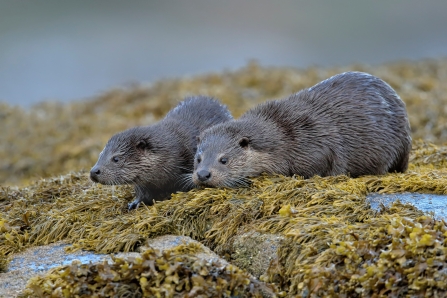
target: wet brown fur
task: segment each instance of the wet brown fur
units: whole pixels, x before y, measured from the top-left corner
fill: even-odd
[[[165,118],[155,124],[149,126],[132,128],[116,134],[110,139],[101,153],[97,162],[91,171],[91,179],[95,182],[108,185],[133,184],[135,186],[136,200],[129,205],[129,209],[136,208],[141,201],[150,206],[156,200],[162,200],[169,199],[171,194],[177,191],[186,191],[193,187],[190,177],[193,170],[193,161],[197,143],[197,136],[204,130],[209,127],[232,119],[230,112],[216,100],[203,96],[186,98],[167,114]]]
[[[365,73],[357,72],[346,72],[332,77],[312,87],[301,91],[285,99],[269,101],[248,111],[238,119],[217,125],[204,131],[201,135],[195,158],[195,170],[192,178],[196,185],[233,187],[247,184],[247,177],[257,176],[264,172],[281,174],[289,176],[296,174],[308,178],[315,175],[324,176],[346,174],[354,177],[370,174],[384,174],[388,172],[403,172],[407,169],[411,142],[410,128],[405,105],[393,89],[381,79]],[[209,173],[210,177],[205,181],[199,180],[198,173]],[[220,161],[225,158],[225,165]]]

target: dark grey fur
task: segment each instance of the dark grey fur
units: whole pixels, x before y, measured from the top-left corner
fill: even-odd
[[[108,185],[131,184],[135,186],[136,200],[129,204],[129,209],[136,208],[141,201],[148,205],[152,205],[155,200],[162,200],[169,199],[171,194],[177,191],[187,191],[193,187],[190,177],[193,170],[193,162],[197,144],[197,136],[204,130],[216,124],[231,120],[232,116],[226,107],[222,105],[216,100],[203,96],[186,98],[169,112],[164,119],[153,125],[142,127],[136,127],[116,134],[110,139],[101,153],[97,162],[91,170],[90,175],[92,181]]]
[[[264,172],[281,174],[289,176],[296,174],[308,178],[315,175],[324,176],[346,174],[352,177],[370,174],[384,174],[388,172],[403,172],[407,169],[411,142],[410,128],[405,105],[393,89],[382,80],[369,74],[358,72],[346,72],[332,77],[312,87],[301,91],[285,99],[266,102],[248,111],[239,119],[220,124],[204,131],[195,156],[195,169],[192,179],[196,185],[233,187],[247,184],[247,177],[257,176]]]

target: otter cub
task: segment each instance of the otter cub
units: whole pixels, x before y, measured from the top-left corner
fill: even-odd
[[[195,158],[193,180],[194,184],[218,187],[232,187],[248,185],[248,178],[264,173],[275,173],[290,176],[295,174],[308,178],[315,175],[324,176],[346,174],[352,177],[370,174],[384,174],[388,172],[403,172],[407,169],[411,143],[410,128],[405,105],[393,89],[382,80],[367,73],[355,72],[346,72],[327,79],[310,88],[301,91],[285,99],[265,102],[248,111],[238,119],[217,125],[204,131],[201,135]]]
[[[98,160],[89,173],[92,181],[108,185],[133,184],[135,186],[136,198],[129,206],[129,210],[137,207],[141,201],[150,206],[156,200],[164,200],[169,199],[171,194],[177,191],[186,191],[194,187],[189,178],[193,170],[193,162],[197,144],[197,136],[204,130],[212,126],[233,119],[227,108],[214,99],[203,96],[187,98],[173,109],[159,122],[149,126],[132,128],[116,134],[110,139],[101,153]]]

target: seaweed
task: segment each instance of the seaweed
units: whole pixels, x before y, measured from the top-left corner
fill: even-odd
[[[356,297],[376,297],[380,296],[395,297],[409,296],[414,297],[444,297],[447,293],[446,274],[447,270],[446,255],[447,228],[445,222],[436,221],[426,216],[422,216],[415,219],[393,214],[370,219],[363,223],[347,224],[340,224],[335,227],[327,228],[328,232],[326,248],[316,255],[311,253],[302,258],[308,245],[300,251],[291,244],[281,252],[282,271],[278,271],[271,268],[267,276],[262,276],[264,281],[278,280],[277,274],[282,275],[281,282],[281,288],[291,294],[298,294],[311,297],[333,296]],[[293,243],[301,243],[302,235],[294,235]],[[318,225],[320,229],[332,223],[324,221]],[[315,251],[319,248],[314,241]],[[295,260],[291,263],[285,262]]]

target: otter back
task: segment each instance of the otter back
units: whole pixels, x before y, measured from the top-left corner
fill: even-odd
[[[91,179],[95,182],[108,185],[131,184],[135,186],[136,200],[129,205],[129,209],[136,208],[141,201],[150,206],[156,200],[169,199],[171,194],[177,191],[186,191],[193,187],[190,176],[193,170],[193,160],[197,144],[197,137],[204,130],[216,124],[225,122],[233,118],[227,108],[214,99],[202,96],[188,98],[181,102],[167,114],[165,118],[153,125],[142,127],[135,127],[116,134],[110,139],[101,153],[97,162],[90,172]]]
[[[265,102],[248,111],[238,119],[212,127],[203,132],[195,159],[194,183],[212,186],[234,186],[246,183],[246,177],[256,176],[264,172],[291,175],[297,174],[306,178],[316,175],[322,176],[346,174],[354,177],[370,174],[382,174],[395,171],[402,172],[407,169],[411,142],[410,128],[405,105],[393,89],[381,79],[365,73],[357,72],[347,72],[332,77],[312,87],[301,91],[285,99]]]

